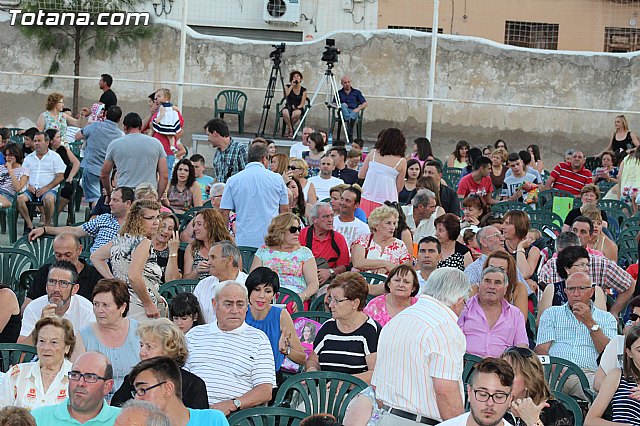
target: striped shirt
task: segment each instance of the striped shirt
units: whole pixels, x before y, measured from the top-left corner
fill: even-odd
[[[263,332],[245,323],[233,331],[221,331],[217,325],[217,321],[213,323],[192,328],[186,335],[189,354],[185,364],[184,368],[202,379],[206,384],[209,405],[223,401],[240,397],[257,386],[263,384],[276,385],[274,359],[269,340]]]
[[[327,320],[320,329],[314,341],[314,351],[318,354],[319,362],[322,371],[331,371],[352,374],[357,374],[368,371],[366,356],[377,352],[378,342],[381,326],[369,317],[359,328],[349,334],[339,331],[335,319]]]
[[[640,425],[640,402],[634,399],[630,396],[638,385],[632,381],[627,381],[622,373],[618,387],[612,399],[611,403],[613,408],[612,417],[612,421],[616,423],[636,425]]]
[[[552,186],[555,189],[567,191],[576,196],[580,194],[581,189],[587,184],[591,183],[592,179],[592,173],[583,166],[581,170],[577,171],[573,171],[571,163],[567,162],[562,162],[557,164],[549,176],[555,180]]]
[[[383,329],[380,336],[379,347],[372,383],[376,388],[377,398],[390,407],[407,411],[438,420],[442,419],[438,408],[433,382],[434,378],[459,382],[460,398],[464,401],[462,377],[464,363],[463,359],[466,348],[465,336],[457,323],[457,316],[451,309],[430,296],[422,295],[415,304],[405,309],[394,317]]]
[[[598,367],[597,360],[599,354],[592,340],[590,330],[582,323],[578,321],[567,303],[560,306],[552,306],[545,310],[541,316],[538,330],[537,343],[539,345],[551,342],[548,355],[565,359],[574,363],[584,370],[596,371]],[[609,313],[591,306],[591,312],[594,320],[609,339],[613,339],[617,334],[617,323],[615,318]]]
[[[626,291],[635,281],[632,276],[614,262],[606,257],[593,255],[590,254],[589,263],[589,274],[592,282],[605,290],[610,289],[614,289],[620,292]],[[548,284],[553,284],[562,280],[557,271],[557,258],[555,257],[546,262],[540,272],[538,281]]]
[[[106,213],[96,217],[93,219],[81,225],[82,229],[89,235],[94,236],[94,243],[90,249],[91,253],[110,242],[117,236],[120,229],[120,225],[116,217],[110,213]]]

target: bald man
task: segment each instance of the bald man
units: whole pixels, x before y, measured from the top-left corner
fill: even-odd
[[[359,116],[360,111],[364,110],[368,105],[368,103],[362,94],[361,91],[352,87],[351,79],[348,75],[344,75],[341,79],[342,90],[341,88],[338,92],[341,104],[341,110],[347,129],[347,134],[350,142],[353,140],[353,127]]]

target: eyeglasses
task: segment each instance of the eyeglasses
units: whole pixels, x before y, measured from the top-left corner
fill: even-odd
[[[501,232],[497,232],[492,234],[490,234],[482,237],[485,239],[493,238],[494,237],[498,237],[502,236],[502,234]]]
[[[638,320],[640,317],[640,315],[639,315],[635,313],[631,313],[629,317],[630,317],[630,320],[634,322]]]
[[[294,166],[288,166],[288,170],[294,171],[300,169]]]
[[[301,226],[295,227],[296,226],[292,226],[289,228],[289,232],[292,234],[296,233],[297,232],[301,232],[302,228]]]
[[[574,293],[578,291],[581,292],[585,291],[594,287],[594,285],[590,285],[592,286],[585,286],[567,287],[565,288],[565,292],[568,293]]]
[[[341,299],[335,299],[331,297],[327,297],[325,303],[327,304],[325,305],[330,305],[333,303],[338,304],[345,301],[349,300],[351,300],[347,298]]]
[[[67,288],[70,286],[76,284],[65,280],[48,279],[46,283],[48,287],[55,287],[56,285],[60,287],[61,288]]]
[[[147,394],[150,390],[160,386],[166,383],[167,383],[167,381],[163,381],[161,382],[146,388],[142,388],[142,387],[132,390],[131,393],[132,397],[139,396],[143,396]]]
[[[479,402],[486,402],[491,398],[495,404],[504,404],[507,400],[510,395],[510,393],[499,392],[492,394],[483,390],[478,390],[471,388],[475,395],[475,399]]]
[[[531,349],[523,347],[514,346],[510,346],[503,352],[506,353],[516,353],[522,357],[525,358],[529,358],[535,355],[535,354]]]
[[[93,373],[81,373],[77,371],[69,371],[67,375],[68,375],[69,380],[76,381],[80,381],[81,378],[84,378],[85,383],[95,383],[99,380],[105,381],[110,379],[105,378]]]

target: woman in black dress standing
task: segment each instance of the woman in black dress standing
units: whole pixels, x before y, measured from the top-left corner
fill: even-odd
[[[301,85],[303,77],[300,71],[294,70],[289,75],[290,84],[285,87],[284,92],[286,103],[285,107],[282,111],[283,117],[285,124],[288,128],[286,137],[292,137],[295,128],[302,115],[307,98],[307,93],[306,88]]]

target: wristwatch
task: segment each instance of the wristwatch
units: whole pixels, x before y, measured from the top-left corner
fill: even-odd
[[[233,398],[232,401],[236,408],[236,410],[240,410],[241,408],[241,401],[238,399]]]
[[[330,278],[336,277],[334,276],[336,275],[334,270],[333,269],[329,269],[330,273]]]
[[[291,352],[291,350],[292,350],[290,346],[287,346],[285,353],[286,356],[289,356]]]
[[[590,328],[590,332],[597,332],[600,328],[601,327],[597,324],[595,324]]]

